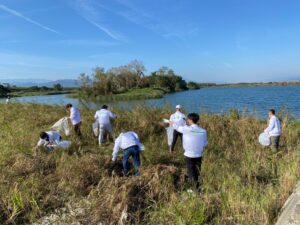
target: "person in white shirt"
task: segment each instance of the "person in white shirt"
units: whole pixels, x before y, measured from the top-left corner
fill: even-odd
[[[35,148],[35,154],[36,154],[39,148],[43,146],[47,151],[53,150],[53,146],[56,145],[58,145],[62,138],[59,132],[55,131],[46,131],[48,132],[42,131],[40,134],[40,139],[37,144]]]
[[[200,179],[199,179],[201,167],[202,158],[204,149],[208,143],[207,138],[207,134],[206,130],[197,125],[199,119],[199,115],[195,113],[190,113],[187,117],[187,125],[179,125],[175,122],[170,121],[170,125],[179,132],[183,134],[183,142],[184,154],[186,158],[189,181],[196,184],[196,187],[199,188],[200,186]]]
[[[102,146],[105,142],[106,133],[110,134],[109,135],[109,139],[112,141],[114,140],[113,135],[113,130],[111,122],[111,119],[114,119],[118,117],[110,111],[109,112],[108,107],[107,105],[103,105],[101,110],[97,111],[94,117],[95,117],[96,121],[97,119],[99,124],[100,129],[99,134],[99,145]]]
[[[124,132],[120,134],[118,138],[115,141],[115,143],[112,156],[112,160],[115,161],[117,157],[120,148],[121,149],[123,150],[123,171],[125,175],[128,175],[129,166],[128,161],[131,155],[133,157],[135,170],[135,175],[139,177],[140,157],[140,151],[143,150],[143,146],[140,141],[138,136],[135,132],[131,131],[127,131],[129,132]]]
[[[265,130],[265,134],[266,133],[270,136],[270,140],[271,142],[270,146],[273,151],[277,151],[279,147],[279,143],[281,134],[281,127],[279,119],[277,118],[275,114],[275,110],[274,109],[270,109],[269,112],[268,117],[269,115],[269,122],[268,126]]]
[[[9,104],[10,102],[10,97],[8,96],[7,95],[6,104]]]
[[[185,114],[182,113],[182,109],[181,105],[177,105],[176,108],[176,112],[170,116],[170,121],[171,121],[179,125],[179,126],[183,126],[186,125],[186,118]],[[169,150],[170,152],[174,151],[174,149],[178,138],[179,136],[182,142],[182,133],[181,133],[174,129],[173,134],[173,138],[172,142],[170,147],[169,145]]]
[[[77,139],[80,139],[81,135],[81,116],[79,110],[77,108],[73,107],[73,105],[69,103],[66,106],[67,111],[70,112],[70,116],[69,119],[70,119],[72,124],[74,127],[74,131]]]

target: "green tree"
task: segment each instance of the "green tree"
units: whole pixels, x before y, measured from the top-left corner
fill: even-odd
[[[0,84],[0,96],[3,97],[7,96],[7,95],[10,91],[10,89]]]
[[[53,85],[53,89],[56,91],[62,91],[63,90],[63,86],[60,84],[58,83]]]

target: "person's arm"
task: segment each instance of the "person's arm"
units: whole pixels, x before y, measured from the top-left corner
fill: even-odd
[[[204,137],[204,146],[205,148],[208,144],[207,136],[207,132],[205,132]]]
[[[185,133],[189,131],[186,126],[181,126],[174,122],[170,121],[170,126],[171,126],[180,133],[184,134]]]
[[[116,119],[117,117],[118,116],[110,111],[109,112],[109,117],[113,119]]]
[[[276,122],[274,118],[271,118],[269,122],[269,124],[267,128],[265,130],[266,133],[268,133],[273,130],[275,126],[275,122]]]
[[[72,120],[75,118],[75,112],[73,111],[75,111],[72,107],[70,111],[70,115],[69,119]]]
[[[36,148],[40,147],[46,143],[46,141],[42,139],[40,139],[37,144],[36,147]]]
[[[139,138],[137,134],[134,132],[133,133],[134,137],[136,138],[137,144],[140,150],[142,150],[143,146],[144,147],[142,143],[141,143]]]
[[[95,119],[98,119],[98,113],[96,112],[94,116]]]
[[[115,143],[112,155],[112,161],[115,161],[117,157],[121,144],[121,134],[115,141]]]

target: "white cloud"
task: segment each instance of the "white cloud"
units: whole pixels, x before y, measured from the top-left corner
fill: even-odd
[[[94,7],[94,1],[90,0],[77,0],[73,1],[69,1],[72,7],[76,10],[78,14],[82,17],[88,22],[116,41],[125,42],[127,41],[124,35],[120,34],[120,32],[115,31],[108,26],[104,24],[103,19],[103,17],[101,20],[101,16],[98,9]]]
[[[6,12],[10,14],[20,18],[28,22],[45,30],[49,31],[53,33],[59,34],[61,33],[40,23],[25,16],[19,12],[9,8],[4,5],[0,5],[0,9],[1,9]]]

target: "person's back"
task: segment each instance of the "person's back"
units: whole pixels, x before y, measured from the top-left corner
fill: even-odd
[[[186,123],[185,118],[186,120],[186,116],[182,113],[183,112],[177,111],[175,113],[170,116],[170,121],[174,122],[179,125],[182,126],[184,126]]]
[[[105,137],[107,132],[109,135],[110,140],[112,141],[114,140],[113,133],[113,129],[111,123],[111,119],[115,119],[117,116],[110,111],[109,112],[108,107],[107,105],[103,105],[101,110],[97,111],[94,116],[95,118],[98,122],[100,127],[99,138],[99,145],[102,146],[105,142]]]
[[[177,105],[176,108],[176,112],[170,116],[170,121],[175,123],[179,126],[183,126],[186,125],[186,116],[182,113],[182,109],[181,105]],[[173,132],[171,144],[169,147],[169,151],[172,152],[174,151],[175,147],[178,137],[180,137],[182,141],[182,134],[175,130]]]
[[[37,147],[45,146],[49,144],[55,144],[57,145],[61,140],[61,136],[59,132],[55,131],[49,131],[45,132],[41,132],[40,135],[40,139],[37,144]]]
[[[98,111],[97,110],[95,117],[98,120],[99,124],[110,124],[112,118],[115,118],[115,116],[112,112],[107,109],[102,109]]]
[[[117,139],[116,139],[114,148],[112,156],[112,160],[115,161],[118,153],[119,149],[123,149],[123,166],[124,174],[127,175],[129,168],[128,161],[130,156],[132,156],[133,157],[136,175],[137,176],[139,175],[140,157],[140,152],[143,148],[138,136],[135,132],[131,131],[121,133]]]
[[[199,119],[199,115],[195,113],[190,113],[187,118],[187,125],[181,126],[171,121],[170,124],[172,126],[179,132],[183,134],[183,142],[184,154],[186,158],[187,165],[187,169],[190,182],[195,183],[197,188],[201,187],[200,186],[200,181],[199,177],[201,168],[203,152],[205,147],[208,143],[207,138],[207,134],[206,130],[197,125]]]
[[[76,125],[81,122],[81,116],[79,110],[73,106],[72,106],[70,110],[70,115],[71,121],[73,125]]]
[[[185,126],[180,130],[178,131],[182,131],[183,135],[183,147],[185,151],[184,155],[191,158],[202,157],[204,149],[204,148],[207,144],[207,134],[206,130],[202,128],[195,124],[190,126]]]

